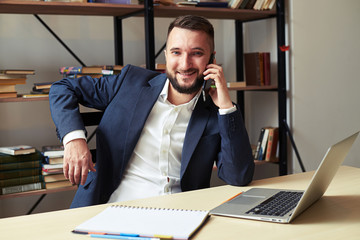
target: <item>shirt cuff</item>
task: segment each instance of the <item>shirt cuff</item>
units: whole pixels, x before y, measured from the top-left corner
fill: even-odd
[[[77,130],[70,132],[64,136],[63,141],[63,146],[64,146],[69,142],[75,139],[84,139],[85,141],[87,140],[85,134],[86,133],[82,130]]]
[[[234,106],[228,109],[219,109],[219,113],[220,115],[224,115],[232,113],[236,111],[237,109],[236,105],[234,105]]]

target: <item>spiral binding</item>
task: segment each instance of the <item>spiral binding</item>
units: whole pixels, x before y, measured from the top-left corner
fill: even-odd
[[[186,212],[206,212],[206,210],[199,210],[185,209],[167,208],[152,207],[140,206],[133,206],[114,204],[116,205],[111,205],[112,208],[122,208],[131,209],[148,210],[165,211],[169,211]]]

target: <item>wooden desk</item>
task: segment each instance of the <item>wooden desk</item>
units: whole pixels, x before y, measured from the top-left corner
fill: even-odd
[[[212,216],[192,239],[215,239],[219,240],[240,239],[314,239],[359,239],[360,233],[360,168],[342,166],[339,170],[324,196],[320,200],[299,216],[290,224],[271,223],[249,220]],[[0,219],[0,234],[2,240],[11,239],[89,239],[89,236],[79,235],[70,233],[76,226],[105,209],[107,205],[101,205],[25,216]],[[305,189],[314,173],[309,172],[255,181],[249,187],[242,187],[224,186],[195,191],[126,202],[129,205],[134,205],[158,207],[210,210],[225,200],[239,192],[247,189],[252,186],[297,189]]]

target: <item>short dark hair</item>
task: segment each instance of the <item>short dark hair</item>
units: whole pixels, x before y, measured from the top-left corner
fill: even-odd
[[[193,15],[184,15],[186,16],[181,16],[177,17],[174,21],[170,23],[168,30],[167,37],[168,37],[170,33],[175,27],[196,31],[202,31],[206,33],[210,38],[210,45],[212,53],[214,50],[214,29],[211,23],[206,19],[202,17]]]

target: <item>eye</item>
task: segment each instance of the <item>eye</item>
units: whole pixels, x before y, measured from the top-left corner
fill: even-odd
[[[204,55],[204,53],[199,51],[195,52],[193,52],[192,55],[195,56],[199,57]]]
[[[178,51],[172,51],[171,54],[174,55],[180,55],[180,52]]]

